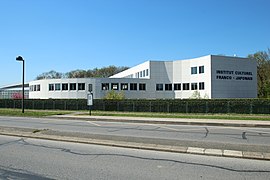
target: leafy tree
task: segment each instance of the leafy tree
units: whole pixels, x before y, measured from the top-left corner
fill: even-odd
[[[258,97],[261,98],[270,98],[270,49],[267,50],[269,51],[261,51],[257,52],[254,54],[248,55],[248,57],[257,61],[257,79],[258,93]]]
[[[48,72],[46,72],[41,74],[36,77],[36,80],[45,79],[59,79],[64,77],[63,73],[57,72],[53,70],[52,70]]]
[[[50,79],[69,78],[86,78],[101,77],[106,78],[104,77],[109,77],[113,75],[128,69],[128,67],[124,67],[108,66],[109,67],[104,67],[99,69],[97,68],[86,70],[79,70],[81,69],[71,71],[66,73],[60,73],[53,70],[48,72],[44,73],[41,74],[36,77],[36,80],[45,79]]]

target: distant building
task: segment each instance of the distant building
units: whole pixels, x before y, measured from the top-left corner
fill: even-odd
[[[11,85],[2,87],[0,87],[0,99],[21,99],[22,97],[22,84],[15,84]],[[27,82],[25,85],[25,97],[26,99],[29,98],[29,85]]]
[[[63,79],[46,79],[33,81],[29,82],[29,98],[38,99],[47,99],[51,98],[55,99],[69,99],[86,98],[89,91],[92,91],[95,99],[102,99],[109,91],[124,92],[126,99],[184,99],[193,97],[200,98],[214,99],[221,98],[257,98],[257,70],[256,61],[244,58],[209,55],[203,57],[185,60],[167,61],[148,61],[131,68],[108,78],[85,78]]]

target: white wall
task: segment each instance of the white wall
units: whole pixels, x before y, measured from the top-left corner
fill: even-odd
[[[257,70],[256,61],[250,59],[244,58],[225,57],[221,56],[212,56],[212,98],[257,98]],[[252,75],[238,75],[237,72],[245,72],[252,73]],[[237,80],[238,77],[251,78],[253,80]],[[218,73],[217,71],[229,71],[231,72]],[[224,77],[227,78],[232,78],[230,79],[220,79]]]

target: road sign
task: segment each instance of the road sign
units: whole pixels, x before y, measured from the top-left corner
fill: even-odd
[[[93,104],[93,94],[91,93],[87,95],[87,104],[88,106],[92,106]]]

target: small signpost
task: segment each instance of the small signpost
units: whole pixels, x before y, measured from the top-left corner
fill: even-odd
[[[91,111],[93,104],[93,93],[89,93],[88,95],[87,93],[87,104],[89,107],[89,114],[91,117]]]

